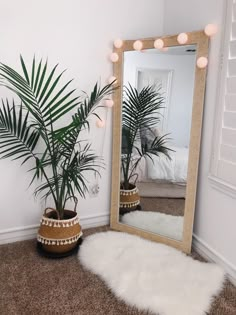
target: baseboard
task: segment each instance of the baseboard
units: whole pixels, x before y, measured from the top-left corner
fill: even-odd
[[[203,258],[205,258],[207,261],[216,263],[224,269],[227,274],[228,279],[236,286],[236,267],[233,265],[228,261],[220,254],[213,249],[196,235],[194,233],[193,235],[193,247],[197,253],[198,252]]]
[[[100,226],[107,225],[109,224],[110,217],[110,214],[106,213],[104,214],[95,215],[85,216],[80,218],[80,222],[83,230],[84,229]]]
[[[31,226],[26,226],[8,229],[7,229],[0,231],[0,244],[12,243],[14,242],[26,240],[35,238],[36,237],[39,226],[40,225],[29,225]],[[105,214],[92,215],[81,217],[80,218],[80,223],[82,227],[82,229],[85,229],[109,224],[109,214],[105,213]]]
[[[16,228],[7,229],[0,231],[0,244],[12,243],[13,242],[25,240],[32,239],[36,237],[37,231],[39,226],[37,225],[33,225],[29,226],[25,226]]]

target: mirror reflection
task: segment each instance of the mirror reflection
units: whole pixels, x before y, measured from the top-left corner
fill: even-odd
[[[188,45],[165,48],[163,50],[149,49],[142,51],[124,51],[123,79],[122,134],[120,188],[120,199],[119,218],[120,222],[150,232],[178,240],[182,240],[186,190],[192,109],[195,73],[196,45]]]

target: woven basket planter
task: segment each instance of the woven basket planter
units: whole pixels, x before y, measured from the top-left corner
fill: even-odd
[[[130,188],[132,189],[128,190],[120,189],[120,208],[134,208],[140,204],[140,198],[138,188],[134,185],[129,185],[131,186]]]
[[[75,248],[79,239],[82,235],[82,231],[79,222],[78,214],[74,211],[68,210],[64,210],[64,217],[67,218],[63,220],[59,220],[59,214],[56,210],[51,208],[46,208],[41,220],[41,224],[38,233],[37,239],[42,245],[43,250],[50,253],[63,254],[69,252]]]

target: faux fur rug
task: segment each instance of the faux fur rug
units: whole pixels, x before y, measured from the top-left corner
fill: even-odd
[[[110,288],[118,298],[135,307],[142,310],[149,310],[158,315],[202,315],[209,310],[213,296],[218,294],[222,287],[224,279],[224,272],[216,264],[204,263],[195,260],[176,250],[165,245],[152,242],[133,235],[117,232],[109,231],[106,232],[94,234],[86,238],[80,248],[78,258],[85,268],[100,276]]]
[[[133,211],[121,216],[121,222],[132,226],[158,234],[162,235],[178,240],[182,240],[183,228],[183,216],[176,216],[170,215],[163,213],[148,211]]]

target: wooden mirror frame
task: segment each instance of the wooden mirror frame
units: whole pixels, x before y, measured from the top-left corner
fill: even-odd
[[[206,68],[201,69],[195,66],[195,78],[193,99],[192,116],[190,139],[186,194],[184,215],[183,236],[181,242],[167,237],[130,226],[119,222],[119,205],[120,183],[121,137],[121,132],[123,80],[123,57],[125,51],[132,51],[135,40],[125,40],[121,48],[114,48],[114,52],[118,54],[119,59],[114,64],[114,75],[117,80],[115,84],[119,87],[114,94],[113,123],[113,146],[112,169],[111,215],[110,218],[110,227],[115,230],[126,232],[140,236],[150,240],[155,241],[169,245],[188,253],[191,251],[193,225],[195,205],[197,182],[201,135],[204,99],[206,72]],[[186,45],[196,44],[196,62],[199,57],[208,57],[208,38],[203,31],[187,32],[188,38]],[[150,49],[154,48],[154,42],[157,38],[161,38],[164,42],[164,47],[181,46],[177,40],[177,35],[170,36],[141,39],[143,45],[143,49]]]

